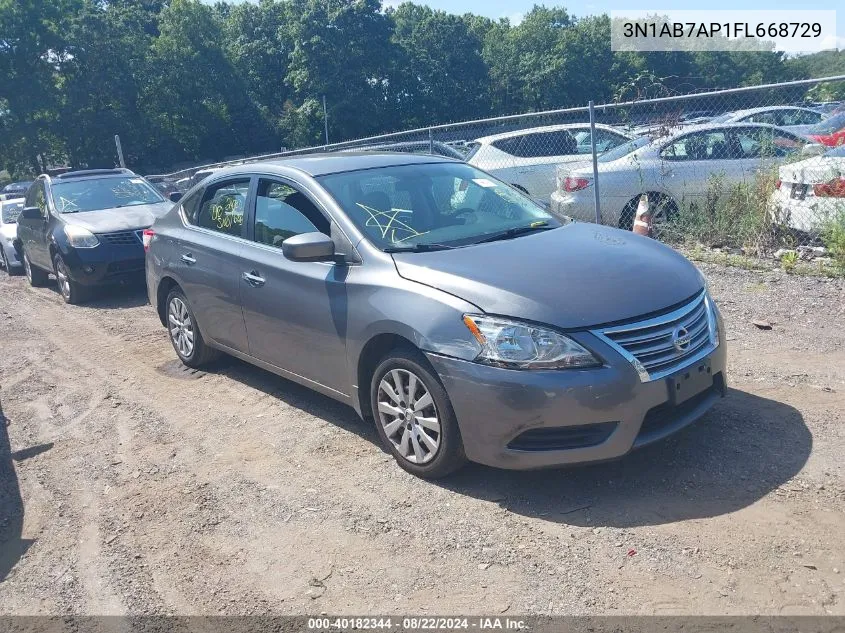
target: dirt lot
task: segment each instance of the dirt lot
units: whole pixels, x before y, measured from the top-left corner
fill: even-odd
[[[687,613],[845,614],[845,282],[710,266],[703,266],[727,322],[732,393],[704,419],[676,437],[617,462],[567,470],[521,473],[472,466],[449,480],[432,484],[407,475],[379,448],[374,431],[346,407],[244,363],[229,359],[208,373],[183,371],[142,291],[129,289],[84,307],[64,306],[54,288],[30,289],[23,278],[0,278],[0,397],[6,424],[0,423],[0,612],[9,614],[286,613],[646,614]],[[753,318],[768,318],[775,326],[766,332],[749,323]]]

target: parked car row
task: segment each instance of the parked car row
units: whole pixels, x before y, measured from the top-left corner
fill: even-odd
[[[167,203],[149,182],[127,170],[94,170],[39,177],[5,218],[18,213],[16,246],[31,285],[43,285],[51,272],[66,303],[79,303],[88,289],[143,271],[149,300],[182,363],[203,368],[221,353],[237,357],[343,402],[374,423],[381,441],[403,469],[425,478],[448,475],[468,460],[505,468],[535,468],[616,458],[670,435],[701,417],[727,390],[723,322],[699,271],[678,253],[659,242],[613,228],[561,220],[497,177],[455,158],[380,151],[327,153],[220,169]],[[553,282],[535,271],[556,271]]]
[[[646,194],[656,210],[656,221],[666,220],[684,204],[699,201],[706,197],[715,175],[725,187],[753,180],[756,175],[802,156],[819,156],[827,146],[836,147],[845,142],[845,111],[827,115],[816,109],[794,106],[773,106],[737,111],[715,116],[711,113],[701,112],[668,125],[657,124],[631,129],[596,124],[596,144],[601,192],[602,222],[630,229],[638,199]],[[466,161],[491,173],[538,200],[547,201],[554,212],[585,220],[595,220],[590,127],[586,124],[561,124],[513,131],[479,138],[467,145]],[[792,229],[808,231],[807,216],[803,220],[789,225]],[[796,214],[785,213],[780,216],[799,218]]]

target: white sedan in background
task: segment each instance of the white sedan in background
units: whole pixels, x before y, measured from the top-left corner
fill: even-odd
[[[17,235],[17,219],[24,206],[24,197],[0,200],[0,266],[10,275],[16,274],[21,268],[22,264],[19,260],[13,244]]]
[[[704,202],[714,176],[726,187],[753,180],[757,173],[771,168],[788,157],[813,147],[816,152],[821,146],[811,146],[805,138],[773,126],[760,124],[707,124],[682,129],[661,138],[639,137],[598,157],[602,222],[630,230],[639,198],[644,194],[648,196],[654,223],[664,221],[686,203]],[[566,165],[559,167],[556,190],[551,197],[551,210],[556,213],[589,221],[595,219],[592,165],[583,165],[569,170]]]
[[[825,118],[821,112],[810,108],[795,106],[767,106],[730,112],[714,118],[709,123],[760,123],[774,125],[802,135],[806,130],[815,125]]]
[[[517,187],[536,199],[547,202],[555,187],[555,176],[557,164],[583,161],[591,156],[590,124],[561,124],[521,130],[483,137],[475,140],[466,159],[469,164],[484,170],[502,180]],[[633,135],[607,125],[596,125],[596,146],[598,152],[605,152],[628,142]]]
[[[845,144],[829,151],[822,156],[808,159],[786,165],[780,167],[777,189],[772,197],[773,209],[776,221],[794,230],[809,233],[817,233],[823,229],[826,223],[841,214],[845,219]]]

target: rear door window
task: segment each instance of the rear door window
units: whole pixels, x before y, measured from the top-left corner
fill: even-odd
[[[245,177],[217,182],[206,187],[202,194],[201,202],[193,207],[190,212],[183,204],[187,220],[199,227],[236,237],[242,237],[244,233],[244,215],[250,182],[250,177]]]

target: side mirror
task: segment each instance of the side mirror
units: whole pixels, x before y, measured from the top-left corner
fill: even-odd
[[[39,207],[25,207],[21,212],[19,217],[26,220],[39,220],[43,219],[42,213]]]
[[[802,155],[809,156],[818,156],[824,153],[828,148],[824,145],[816,143],[809,143],[804,145],[802,149]]]
[[[173,191],[168,194],[168,197],[170,201],[175,203],[182,199],[183,195],[183,193],[179,191]]]
[[[282,249],[284,256],[293,261],[311,262],[316,261],[325,261],[333,259],[335,255],[335,245],[332,239],[328,236],[322,233],[316,232],[310,232],[293,236],[286,239],[282,242]]]

